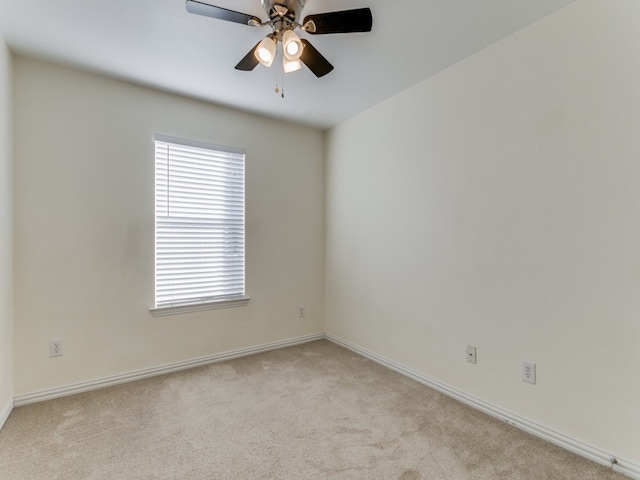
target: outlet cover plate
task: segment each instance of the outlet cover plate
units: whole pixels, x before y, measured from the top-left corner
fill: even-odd
[[[523,361],[522,364],[522,369],[521,373],[522,377],[522,381],[527,383],[536,384],[536,364],[531,362]]]
[[[476,354],[476,347],[471,345],[468,345],[466,349],[466,358],[468,363],[476,364],[477,363]]]
[[[64,344],[62,339],[58,339],[56,340],[50,340],[49,345],[49,353],[50,357],[55,357],[64,355],[63,354],[63,352]]]

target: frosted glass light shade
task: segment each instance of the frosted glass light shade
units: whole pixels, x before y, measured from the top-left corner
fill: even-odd
[[[300,60],[288,60],[283,54],[283,67],[284,73],[289,73],[294,72],[301,69],[302,67]]]
[[[302,54],[303,46],[302,42],[298,36],[295,32],[291,30],[287,30],[284,34],[282,39],[283,47],[283,53],[285,57],[289,60],[298,60]]]
[[[267,67],[271,66],[274,60],[276,53],[276,40],[270,37],[265,37],[260,43],[257,48],[255,52],[255,56],[258,61],[263,65]]]

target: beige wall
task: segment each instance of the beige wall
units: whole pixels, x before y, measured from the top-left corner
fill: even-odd
[[[325,315],[327,332],[537,423],[635,463],[640,464],[640,134],[640,1],[581,0],[329,131],[327,147],[327,262]],[[538,384],[533,386],[519,380],[522,359],[537,363]],[[465,363],[465,345],[477,345],[478,365]]]
[[[12,78],[12,57],[0,33],[0,422],[2,421],[3,413],[13,403],[13,351],[12,270],[13,261],[12,246],[13,227],[12,222],[12,152],[11,148],[12,138],[11,130],[12,100],[11,92]]]
[[[223,108],[99,76],[18,56],[15,65],[15,395],[34,391],[316,333],[323,332],[323,275],[324,136],[323,132]],[[155,132],[246,149],[246,196],[247,292],[252,301],[245,307],[155,318],[147,310],[153,304],[154,178],[154,149],[152,137]],[[48,340],[64,338],[64,357],[48,358]],[[306,317],[298,319],[297,305],[306,305]]]

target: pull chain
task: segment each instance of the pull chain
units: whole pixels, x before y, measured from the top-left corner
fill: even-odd
[[[275,88],[274,90],[276,94],[280,93],[280,90],[278,80],[278,69],[274,69],[275,77],[275,84],[276,82]]]
[[[284,99],[284,72],[282,72],[281,80],[282,88],[281,90],[278,83],[277,72],[276,75],[276,83],[275,88],[274,90],[276,94],[280,93],[282,98]]]
[[[285,75],[284,68],[284,64],[282,64],[281,75],[281,79],[282,89],[280,89],[278,82],[278,70],[276,70],[276,83],[275,88],[274,90],[276,94],[280,93],[282,98],[284,99],[284,73]]]

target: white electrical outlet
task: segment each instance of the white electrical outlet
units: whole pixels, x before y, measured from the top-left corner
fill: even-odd
[[[298,308],[298,316],[299,318],[303,318],[305,315],[305,309],[304,305],[299,305]]]
[[[468,345],[466,349],[466,358],[468,363],[476,364],[476,347],[471,345]]]
[[[522,381],[533,384],[536,384],[536,364],[531,362],[523,361],[522,364],[522,369],[521,373],[522,377]]]
[[[59,340],[50,340],[49,345],[49,351],[50,357],[55,357],[64,355],[63,354],[63,350],[64,344],[62,339],[57,339]]]

